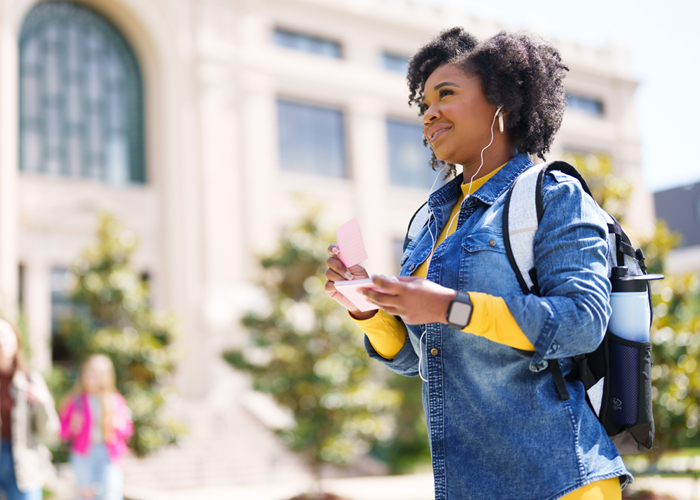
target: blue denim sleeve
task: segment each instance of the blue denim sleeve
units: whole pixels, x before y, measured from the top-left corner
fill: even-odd
[[[393,359],[387,359],[378,354],[371,344],[367,336],[364,337],[364,344],[369,357],[380,362],[392,371],[400,375],[412,377],[418,376],[418,357],[416,353],[407,330],[406,341],[401,349]]]
[[[569,357],[593,351],[602,341],[611,312],[609,303],[610,283],[607,274],[607,224],[595,202],[586,194],[577,180],[558,172],[546,175],[543,190],[544,215],[535,236],[534,247],[535,266],[541,295],[511,295],[504,298],[511,313],[523,332],[536,348],[530,366],[533,371],[538,371],[548,366],[545,360]]]

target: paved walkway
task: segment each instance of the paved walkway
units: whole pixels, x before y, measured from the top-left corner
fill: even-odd
[[[324,480],[320,483],[323,491],[331,492],[352,500],[434,500],[432,474],[422,474],[420,475],[372,477]],[[284,500],[313,489],[313,484],[307,481],[289,481],[264,484],[204,488],[163,492],[141,491],[125,488],[125,497],[129,500],[189,500],[195,498],[199,500],[225,500],[229,499],[252,500]]]
[[[696,480],[691,478],[662,478],[658,476],[654,477],[640,477],[636,479],[630,487],[632,491],[636,491],[646,489],[659,493],[664,493],[675,496],[679,500],[700,500],[700,480]]]
[[[322,481],[322,489],[353,500],[434,500],[432,474],[336,479]],[[127,488],[125,493],[128,500],[189,500],[195,498],[199,500],[285,500],[301,493],[310,491],[313,485],[307,481],[288,481],[276,483],[190,489],[180,489],[176,491],[159,492],[131,489]],[[700,481],[687,478],[640,477],[629,488],[633,491],[648,489],[658,493],[671,494],[679,500],[700,500]]]

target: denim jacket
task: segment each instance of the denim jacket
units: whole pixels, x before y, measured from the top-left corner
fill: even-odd
[[[455,232],[434,251],[426,279],[456,290],[482,292],[503,298],[520,328],[535,347],[535,353],[522,351],[439,324],[407,325],[407,342],[393,360],[381,358],[365,338],[365,345],[369,355],[400,375],[418,376],[419,360],[423,378],[423,401],[431,447],[436,500],[555,499],[594,481],[621,476],[625,484],[632,479],[617,451],[585,401],[583,385],[577,381],[566,381],[571,399],[560,401],[547,363],[559,363],[565,377],[573,368],[572,356],[593,351],[602,340],[611,311],[609,304],[610,287],[606,264],[606,223],[576,180],[558,172],[547,174],[543,187],[544,216],[535,237],[534,254],[540,296],[523,294],[505,252],[502,231],[502,212],[507,192],[517,176],[533,165],[527,154],[519,154],[462,204]],[[432,240],[441,233],[461,192],[461,175],[430,195],[431,221],[406,248],[401,260],[401,275],[410,275],[431,253]]]

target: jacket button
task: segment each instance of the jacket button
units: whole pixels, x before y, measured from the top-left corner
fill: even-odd
[[[433,356],[437,356],[438,354],[438,349],[436,348],[432,348],[430,352]]]
[[[496,245],[496,241],[494,239],[490,239],[489,241],[489,245],[493,247],[497,246]]]
[[[409,267],[409,270],[412,271],[415,269],[415,264],[411,264]]]

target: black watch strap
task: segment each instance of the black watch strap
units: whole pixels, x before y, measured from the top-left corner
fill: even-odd
[[[448,307],[446,320],[449,327],[461,330],[468,326],[471,320],[473,309],[472,303],[469,294],[458,290],[457,295],[450,303]]]

